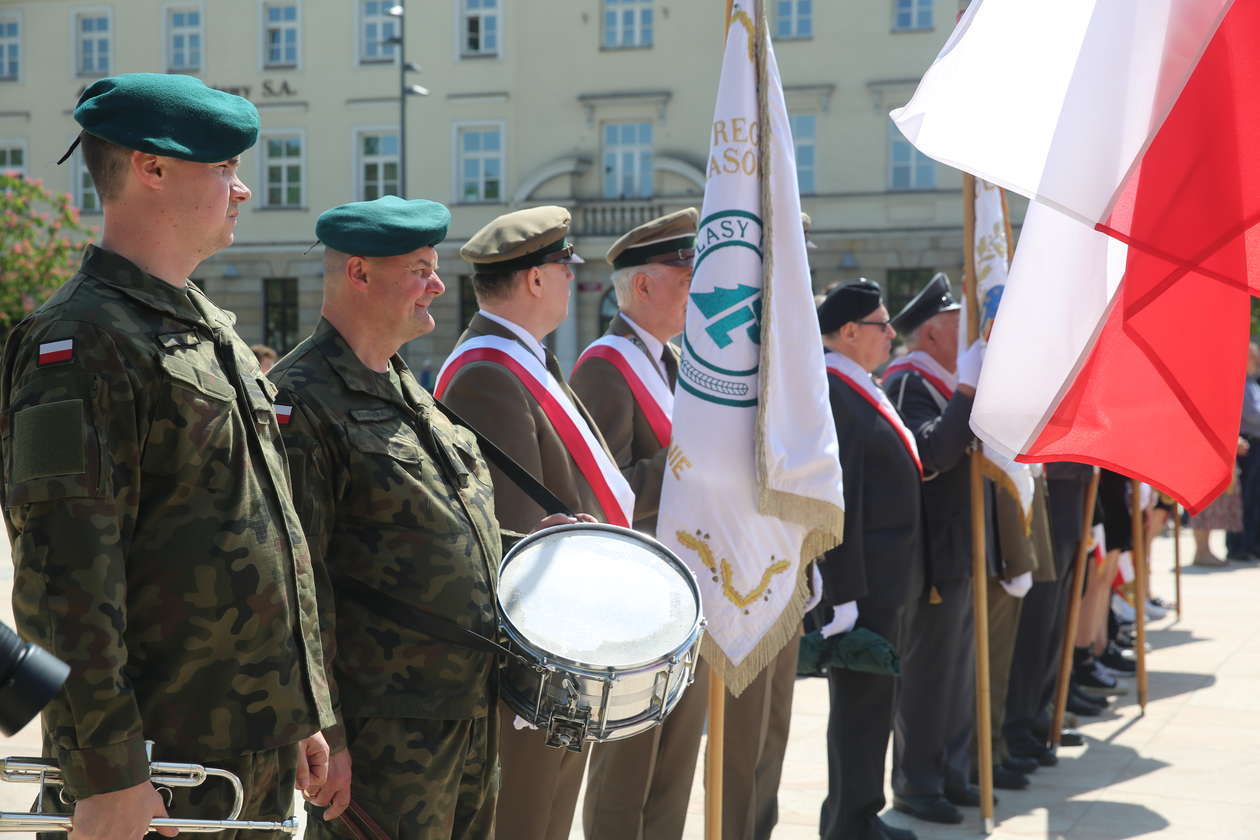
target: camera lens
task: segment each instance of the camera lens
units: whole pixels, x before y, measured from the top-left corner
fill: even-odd
[[[0,622],[0,732],[7,736],[12,735],[26,725],[52,698],[64,682],[70,671],[70,667],[35,644],[25,642],[9,627]]]

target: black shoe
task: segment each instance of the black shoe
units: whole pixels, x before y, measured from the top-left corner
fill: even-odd
[[[1036,759],[1019,757],[1011,754],[1001,761],[1001,766],[1011,771],[1025,775],[1028,775],[1036,771],[1041,765]]]
[[[994,767],[993,776],[993,784],[995,788],[1007,790],[1022,790],[1028,788],[1030,781],[1026,775],[1000,764]]]
[[[1029,739],[1008,740],[1008,749],[1012,757],[1034,761],[1037,765],[1045,767],[1054,766],[1059,762],[1055,753],[1048,745]]]
[[[1106,710],[1106,706],[1097,704],[1092,702],[1092,698],[1087,698],[1075,692],[1069,692],[1066,709],[1074,714],[1084,717],[1095,717],[1099,716]]]
[[[1135,658],[1127,657],[1119,646],[1114,642],[1109,642],[1106,650],[1098,659],[1099,663],[1119,676],[1131,676],[1136,674],[1137,667]]]
[[[952,789],[946,788],[945,793],[945,798],[952,804],[959,807],[979,807],[980,803],[980,791],[977,785],[971,784],[962,789]]]
[[[1060,746],[1067,747],[1074,747],[1083,746],[1085,742],[1083,736],[1079,731],[1069,728],[1064,728],[1060,734]]]
[[[1099,670],[1097,661],[1092,657],[1077,664],[1073,669],[1072,678],[1073,682],[1079,689],[1090,692],[1114,692],[1118,684],[1116,678],[1107,673]]]
[[[878,817],[872,817],[875,824],[874,828],[877,836],[883,840],[917,840],[917,835],[908,829],[894,827],[885,823]]]
[[[922,796],[902,797],[893,795],[893,809],[921,820],[944,824],[958,824],[964,821],[963,814],[943,796]]]

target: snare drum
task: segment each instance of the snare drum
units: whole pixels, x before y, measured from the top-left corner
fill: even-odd
[[[546,733],[547,745],[581,751],[585,741],[602,742],[630,737],[658,725],[674,708],[693,679],[704,624],[699,589],[693,574],[670,550],[648,536],[617,526],[581,523],[544,529],[523,539],[505,557],[500,568],[498,596],[503,627],[511,648],[526,661],[510,660],[500,679],[500,695],[517,714]]]

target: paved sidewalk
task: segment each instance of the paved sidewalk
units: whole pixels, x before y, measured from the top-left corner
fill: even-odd
[[[1120,699],[1113,713],[1082,725],[1088,742],[1083,747],[1061,750],[1059,766],[1038,770],[1027,792],[1000,792],[995,838],[1066,838],[1088,840],[1157,837],[1169,840],[1247,840],[1260,837],[1260,567],[1235,565],[1221,570],[1187,568],[1183,574],[1184,620],[1171,616],[1149,625],[1150,700],[1145,717],[1138,716],[1134,691]],[[810,840],[817,837],[817,818],[826,783],[825,736],[827,697],[823,680],[798,681],[791,738],[780,796],[781,818],[774,840]],[[916,830],[920,839],[979,837],[979,821],[973,809],[962,827],[936,827],[889,812],[888,822]],[[1155,540],[1153,591],[1172,601],[1172,540]],[[11,739],[0,739],[0,755],[38,753],[38,726],[31,726]],[[10,591],[12,578],[6,545],[0,539],[0,618],[11,623]],[[32,799],[32,787],[0,784],[0,810],[23,810]],[[698,778],[693,790],[686,840],[703,839],[703,790]],[[1193,555],[1188,531],[1183,542],[1183,558]],[[500,829],[500,840],[512,840],[509,830]],[[581,840],[580,827],[570,837]]]

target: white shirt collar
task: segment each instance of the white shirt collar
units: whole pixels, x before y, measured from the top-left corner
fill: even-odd
[[[532,334],[516,323],[502,317],[479,309],[478,314],[506,328],[512,333],[546,365],[546,351],[544,347]]]
[[[623,311],[619,315],[631,328],[644,345],[652,362],[667,383],[668,377],[663,367],[662,357],[664,350],[664,344],[641,327]]]

